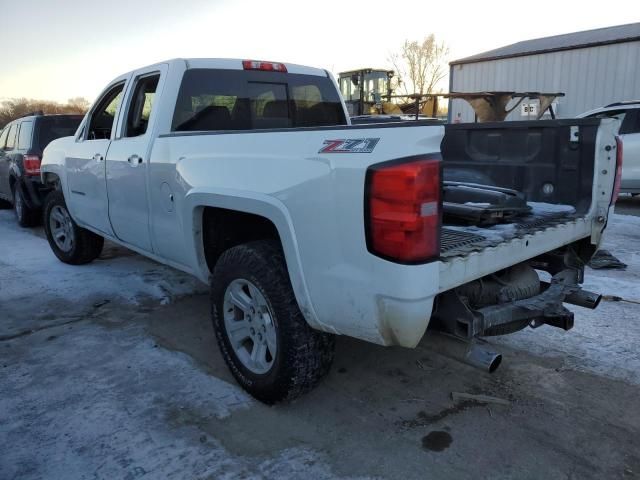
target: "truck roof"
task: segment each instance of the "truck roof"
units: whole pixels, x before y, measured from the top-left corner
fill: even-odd
[[[246,60],[271,62],[271,61],[251,58],[240,59],[224,58],[175,58],[153,64],[143,68],[148,68],[155,65],[166,64],[170,66],[179,63],[185,64],[188,69],[195,68],[225,69],[234,70],[242,70],[243,66],[242,62]],[[292,63],[272,61],[275,63],[281,63],[285,65],[288,73],[299,74],[322,76],[328,76],[327,70]]]

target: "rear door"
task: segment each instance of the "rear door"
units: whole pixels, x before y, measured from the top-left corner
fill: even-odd
[[[65,197],[72,216],[77,221],[109,235],[113,234],[108,214],[108,201],[107,197],[105,161],[110,144],[115,135],[115,129],[128,77],[121,77],[110,85],[99,98],[87,117],[74,143],[67,153],[66,161],[67,183],[67,190]]]
[[[123,114],[119,123],[117,138],[112,143],[107,154],[106,167],[107,189],[109,204],[109,218],[115,235],[122,241],[147,251],[152,251],[149,228],[149,208],[147,184],[147,171],[157,114],[154,104],[156,98],[160,98],[163,82],[167,69],[166,65],[155,66],[135,72],[134,77],[127,91],[126,102],[123,106]]]

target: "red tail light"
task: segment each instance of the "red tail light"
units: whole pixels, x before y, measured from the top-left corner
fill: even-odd
[[[439,154],[425,157],[416,157],[385,163],[371,167],[367,172],[365,208],[367,213],[367,242],[369,251],[378,256],[401,263],[424,263],[439,256],[440,248],[441,202],[441,162]]]
[[[37,155],[23,155],[23,163],[25,174],[31,176],[36,175],[40,175],[41,158]]]
[[[286,73],[287,69],[283,63],[267,62],[263,61],[247,60],[242,61],[244,71],[245,70],[253,70],[270,71]]]
[[[618,198],[620,192],[621,184],[622,171],[623,161],[623,145],[622,141],[620,137],[616,136],[616,171],[615,176],[614,187],[611,201],[611,205],[615,204]]]

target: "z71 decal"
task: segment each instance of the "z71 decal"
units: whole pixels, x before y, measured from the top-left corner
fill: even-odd
[[[324,140],[324,146],[320,149],[318,153],[371,153],[381,138],[360,138],[358,139],[346,139]]]

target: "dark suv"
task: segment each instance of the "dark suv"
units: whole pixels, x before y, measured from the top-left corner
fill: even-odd
[[[44,148],[54,139],[74,134],[83,117],[82,115],[47,115],[35,114],[19,118],[6,125],[0,134],[0,202],[6,205],[13,204],[19,224],[25,227],[36,225],[40,220],[40,212],[42,205],[42,201],[47,192],[40,179],[40,164]]]

